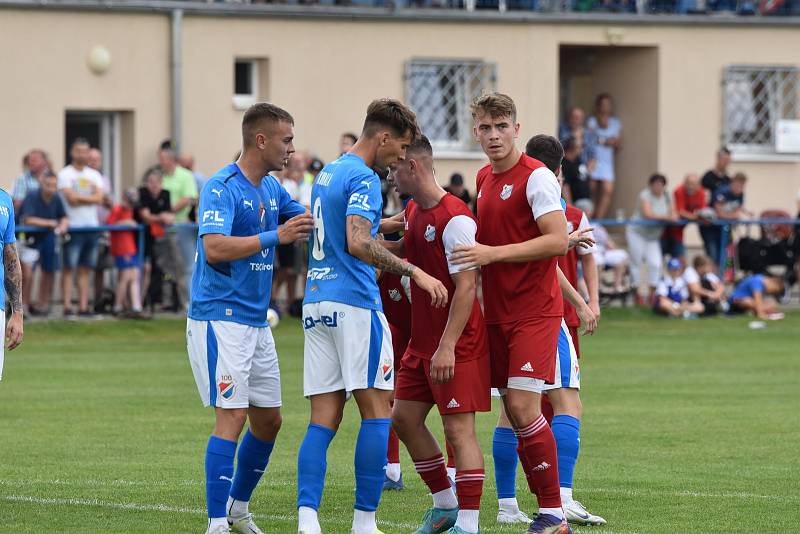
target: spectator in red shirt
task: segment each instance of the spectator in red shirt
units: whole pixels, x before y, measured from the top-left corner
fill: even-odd
[[[679,219],[697,222],[700,218],[699,212],[707,205],[707,198],[706,191],[702,188],[699,176],[695,173],[688,173],[685,177],[683,183],[674,190],[674,207]],[[684,225],[673,225],[666,228],[662,238],[662,248],[663,254],[675,258],[683,259],[685,254],[685,247],[683,241]]]
[[[134,318],[143,318],[139,280],[140,268],[134,231],[116,231],[111,233],[111,253],[114,258],[118,273],[118,280],[113,311],[116,316],[122,314],[126,303],[131,304],[127,316]],[[135,226],[134,213],[134,208],[138,202],[138,192],[135,188],[125,191],[122,197],[122,204],[114,205],[107,219],[107,224]]]

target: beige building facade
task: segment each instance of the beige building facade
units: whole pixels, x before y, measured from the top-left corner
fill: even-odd
[[[296,12],[285,6],[212,6],[182,2],[89,8],[66,4],[57,9],[1,0],[0,5],[0,74],[0,186],[8,188],[20,169],[21,154],[34,146],[49,151],[55,167],[63,166],[69,137],[88,129],[98,135],[107,153],[108,172],[119,187],[137,184],[146,168],[155,163],[159,142],[178,133],[181,148],[194,154],[198,171],[208,175],[228,162],[239,148],[241,111],[250,101],[269,100],[289,110],[296,119],[296,145],[329,160],[336,156],[340,133],[359,130],[367,104],[375,97],[398,97],[424,108],[422,125],[437,129],[443,138],[437,142],[437,172],[442,183],[457,170],[473,188],[475,172],[486,162],[464,132],[464,105],[471,93],[494,89],[510,94],[518,104],[521,148],[534,133],[555,133],[565,106],[580,105],[590,110],[595,93],[611,92],[623,127],[624,142],[617,158],[618,179],[614,205],[630,214],[637,195],[652,172],[664,172],[675,187],[687,171],[705,172],[712,165],[715,152],[736,120],[763,128],[763,105],[756,101],[730,102],[745,81],[722,84],[728,68],[738,66],[792,70],[800,64],[800,24],[794,20],[742,24],[741,19],[680,18],[591,18],[406,11],[393,15],[364,10],[336,11],[330,7]],[[762,152],[737,151],[731,169],[749,175],[746,204],[755,212],[775,207],[794,213],[800,182],[800,153],[776,153],[762,140]],[[769,121],[778,116],[773,100],[783,102],[781,119],[797,119],[798,94],[772,92]],[[439,110],[441,102],[457,96],[463,103]],[[435,123],[455,114],[462,118],[444,127]],[[734,104],[744,108],[744,120],[728,109]],[[237,61],[246,70],[236,82]],[[469,70],[471,81],[453,81]],[[425,97],[411,95],[418,89],[428,91]],[[242,95],[240,83],[250,88]]]

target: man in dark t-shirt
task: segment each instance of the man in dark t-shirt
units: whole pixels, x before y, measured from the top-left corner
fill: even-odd
[[[713,207],[713,196],[715,192],[723,186],[730,184],[731,180],[727,173],[727,169],[731,159],[731,153],[727,148],[723,147],[717,153],[715,166],[704,174],[701,180],[702,187],[708,191],[711,198],[709,206]]]
[[[145,260],[143,293],[151,306],[155,303],[162,301],[161,289],[164,273],[176,275],[175,281],[179,284],[184,281],[175,264],[179,253],[173,239],[169,239],[164,226],[173,224],[175,220],[169,192],[162,187],[162,173],[157,169],[151,169],[145,177],[144,186],[139,191],[139,206],[135,213],[137,221],[149,226],[145,234]]]
[[[585,164],[581,162],[581,155],[583,151],[583,145],[573,137],[569,137],[564,142],[564,149],[565,155],[561,165],[562,174],[564,179],[564,188],[563,192],[567,201],[574,205],[579,205],[581,200],[590,199],[591,195],[589,177],[587,168]]]
[[[21,222],[26,225],[44,228],[50,231],[31,233],[27,238],[27,246],[39,252],[36,263],[23,265],[23,285],[24,301],[29,307],[29,313],[34,316],[47,314],[51,305],[54,274],[59,268],[55,236],[64,234],[68,227],[68,220],[63,201],[57,193],[57,176],[47,169],[41,178],[40,189],[28,193],[20,207],[19,216]],[[42,272],[39,287],[39,292],[36,306],[31,301],[31,291],[34,265],[39,265]]]

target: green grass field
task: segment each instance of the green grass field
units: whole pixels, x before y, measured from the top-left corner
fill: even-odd
[[[581,456],[576,472],[575,497],[608,520],[608,526],[575,529],[582,533],[757,532],[800,532],[800,415],[800,313],[760,330],[747,329],[748,318],[723,318],[688,322],[654,318],[644,311],[614,310],[605,313],[599,334],[584,341],[582,365],[584,416]],[[6,355],[4,379],[0,384],[0,533],[202,533],[204,529],[203,453],[212,422],[211,410],[202,410],[186,356],[183,320],[161,320],[150,322],[41,323],[28,325],[24,347]],[[295,527],[296,453],[307,423],[308,403],[302,396],[302,330],[298,322],[286,320],[275,331],[283,371],[284,424],[265,479],[255,493],[251,508],[265,532],[291,533]],[[330,450],[328,478],[320,515],[326,533],[348,533],[352,513],[353,481],[352,455],[358,423],[353,405]],[[411,532],[429,503],[426,490],[404,455],[405,491],[385,494],[377,517],[386,534]],[[525,529],[495,526],[496,509],[490,445],[495,414],[483,414],[478,420],[487,468],[481,523],[483,533],[523,533]],[[518,473],[519,501],[531,512],[534,502]],[[430,423],[440,429],[436,414]]]

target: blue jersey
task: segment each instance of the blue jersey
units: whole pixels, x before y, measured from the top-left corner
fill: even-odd
[[[199,224],[197,250],[192,280],[189,317],[196,320],[210,320],[229,321],[257,327],[267,326],[267,315],[271,293],[274,247],[262,250],[249,257],[233,261],[212,264],[207,261],[201,237],[208,234],[243,237],[277,230],[279,219],[292,217],[306,212],[302,205],[292,199],[273,176],[265,176],[259,187],[255,187],[242,173],[237,164],[233,163],[220,170],[208,180],[201,193],[197,212]],[[277,243],[276,233],[273,240]]]
[[[3,241],[0,244],[0,287],[4,288],[5,270],[2,266],[4,266],[4,254],[5,246],[16,242],[13,203],[10,195],[5,190],[0,190],[0,239]],[[0,301],[0,311],[5,311],[5,297]]]
[[[371,233],[373,237],[377,234],[382,211],[381,185],[378,176],[356,155],[346,154],[324,167],[317,177],[312,190],[311,204],[314,221],[314,239],[309,255],[309,266],[304,303],[327,301],[339,302],[357,307],[381,311],[382,307],[374,267],[347,253],[346,220],[349,215],[357,215],[366,218],[372,224]]]
[[[764,275],[756,274],[747,277],[740,282],[735,288],[730,297],[731,301],[733,301],[744,298],[752,298],[755,292],[759,292],[763,294],[765,290],[764,281]]]

